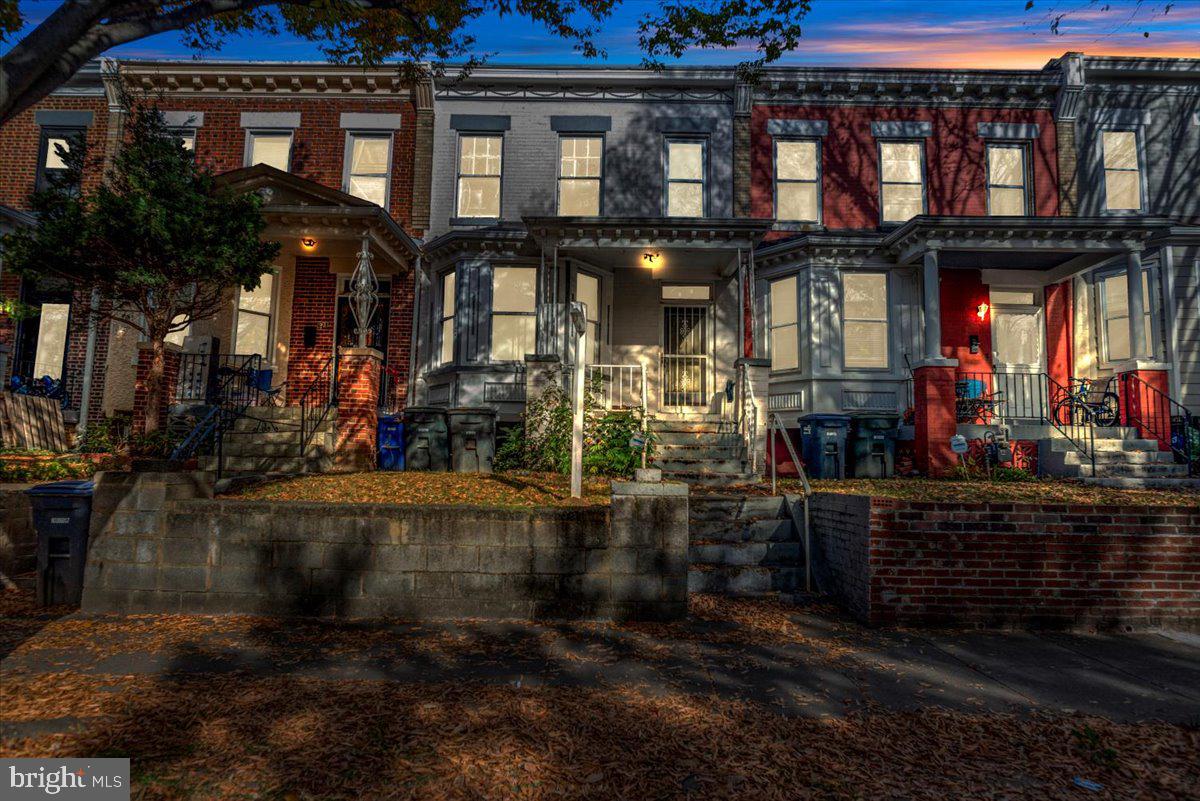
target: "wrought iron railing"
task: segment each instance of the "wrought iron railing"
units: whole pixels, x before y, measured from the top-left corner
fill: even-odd
[[[206,353],[182,353],[180,359],[173,400],[177,403],[207,403],[249,401],[249,405],[256,405],[264,391],[270,388],[267,384],[271,374],[263,369],[261,355],[216,354]]]
[[[246,410],[258,400],[261,394],[261,356],[253,355],[230,362],[228,366],[221,366],[220,360],[209,360],[209,364],[215,364],[218,368],[210,372],[204,398],[211,406],[186,435],[172,453],[171,458],[178,460],[190,459],[210,444],[217,458],[217,474],[219,478],[223,471],[223,436],[233,421],[244,414]]]
[[[1171,451],[1177,462],[1187,465],[1189,475],[1200,473],[1200,422],[1183,406],[1163,392],[1133,373],[1123,373],[1120,378],[1121,382],[1125,423],[1159,441],[1160,446]]]
[[[331,353],[320,363],[308,385],[300,394],[296,402],[300,409],[300,457],[305,458],[311,441],[337,403],[337,365],[335,354]]]

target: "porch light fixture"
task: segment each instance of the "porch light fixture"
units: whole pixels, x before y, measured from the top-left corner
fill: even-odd
[[[300,244],[305,250],[310,251],[315,250],[317,243],[317,239],[310,237],[304,237],[300,239]]]
[[[368,239],[364,236],[358,262],[350,280],[351,310],[355,319],[357,334],[357,347],[362,348],[368,347],[367,337],[369,327],[377,307],[379,284],[371,263],[371,257]]]
[[[661,255],[658,253],[644,253],[642,258],[645,263],[645,266],[651,269],[655,269],[657,266],[661,266]]]
[[[989,309],[989,304],[985,302],[979,304],[976,308],[976,314],[981,322],[985,320]]]

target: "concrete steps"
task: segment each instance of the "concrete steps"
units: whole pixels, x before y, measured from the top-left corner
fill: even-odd
[[[748,472],[740,437],[730,429],[730,423],[715,419],[687,420],[657,420],[651,421],[651,428],[657,439],[655,460],[653,466],[662,470],[665,479],[706,486],[735,486],[753,481],[755,477]]]
[[[246,416],[238,418],[226,433],[222,447],[222,471],[227,474],[287,474],[328,472],[333,467],[332,458],[335,441],[336,410],[331,410],[313,433],[303,455],[301,455],[301,410],[297,407],[254,407],[247,411]],[[217,456],[213,454],[201,459],[201,468],[217,470]]]
[[[1096,437],[1094,441],[1095,470],[1093,475],[1092,459],[1080,452],[1076,445],[1057,432],[1039,441],[1039,457],[1042,471],[1049,475],[1081,479],[1091,482],[1114,481],[1106,486],[1120,486],[1132,488],[1145,488],[1158,485],[1178,487],[1188,480],[1186,465],[1175,464],[1173,453],[1160,450],[1158,440],[1139,438],[1134,428],[1095,428]]]
[[[787,499],[779,497],[705,494],[694,493],[689,499],[689,591],[695,592],[754,597],[794,593],[802,588],[804,556],[799,535],[792,523]]]

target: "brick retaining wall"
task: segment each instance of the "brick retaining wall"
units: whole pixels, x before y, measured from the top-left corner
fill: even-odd
[[[1159,627],[1200,629],[1200,507],[1129,507],[1000,503],[925,503],[820,493],[811,504],[815,571],[823,586],[862,621],[877,624],[915,624],[1009,626],[1037,628],[1138,629]]]
[[[665,497],[614,494],[612,508],[505,510],[469,507],[269,502],[194,499],[163,502],[164,494],[145,474],[103,474],[85,576],[84,612],[192,612],[355,617],[669,619],[685,615],[687,583],[687,494]]]

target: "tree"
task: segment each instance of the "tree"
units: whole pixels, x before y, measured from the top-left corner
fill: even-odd
[[[227,35],[257,32],[273,36],[283,31],[320,44],[322,51],[334,61],[376,65],[389,58],[400,58],[403,71],[413,71],[421,61],[433,61],[436,70],[447,60],[467,57],[468,69],[474,62],[475,39],[464,31],[469,23],[487,14],[522,16],[545,26],[551,34],[569,41],[586,58],[604,55],[593,39],[623,0],[169,0],[67,0],[0,58],[0,124],[49,94],[88,62],[111,48],[160,33],[180,31],[186,44],[198,52],[216,50]],[[703,4],[673,0],[661,0],[657,8],[641,15],[637,37],[647,65],[658,66],[664,57],[678,57],[691,48],[726,48],[752,41],[758,54],[757,63],[773,61],[799,44],[801,18],[809,11],[810,0],[710,0]],[[19,0],[0,0],[0,43],[19,32],[25,23]]]
[[[192,155],[170,131],[156,106],[127,101],[126,138],[102,184],[92,191],[80,191],[80,180],[89,158],[81,140],[59,151],[68,168],[48,188],[33,195],[31,202],[39,224],[7,235],[0,242],[7,266],[26,277],[59,276],[76,286],[97,287],[110,302],[97,311],[98,322],[115,319],[141,333],[151,345],[152,356],[147,381],[148,409],[157,411],[165,402],[163,383],[166,337],[195,321],[213,317],[225,302],[230,288],[255,289],[279,252],[280,244],[259,239],[266,225],[260,213],[261,199],[254,193],[238,194],[217,185],[212,174],[197,166]],[[146,432],[158,429],[158,414],[147,414]]]

